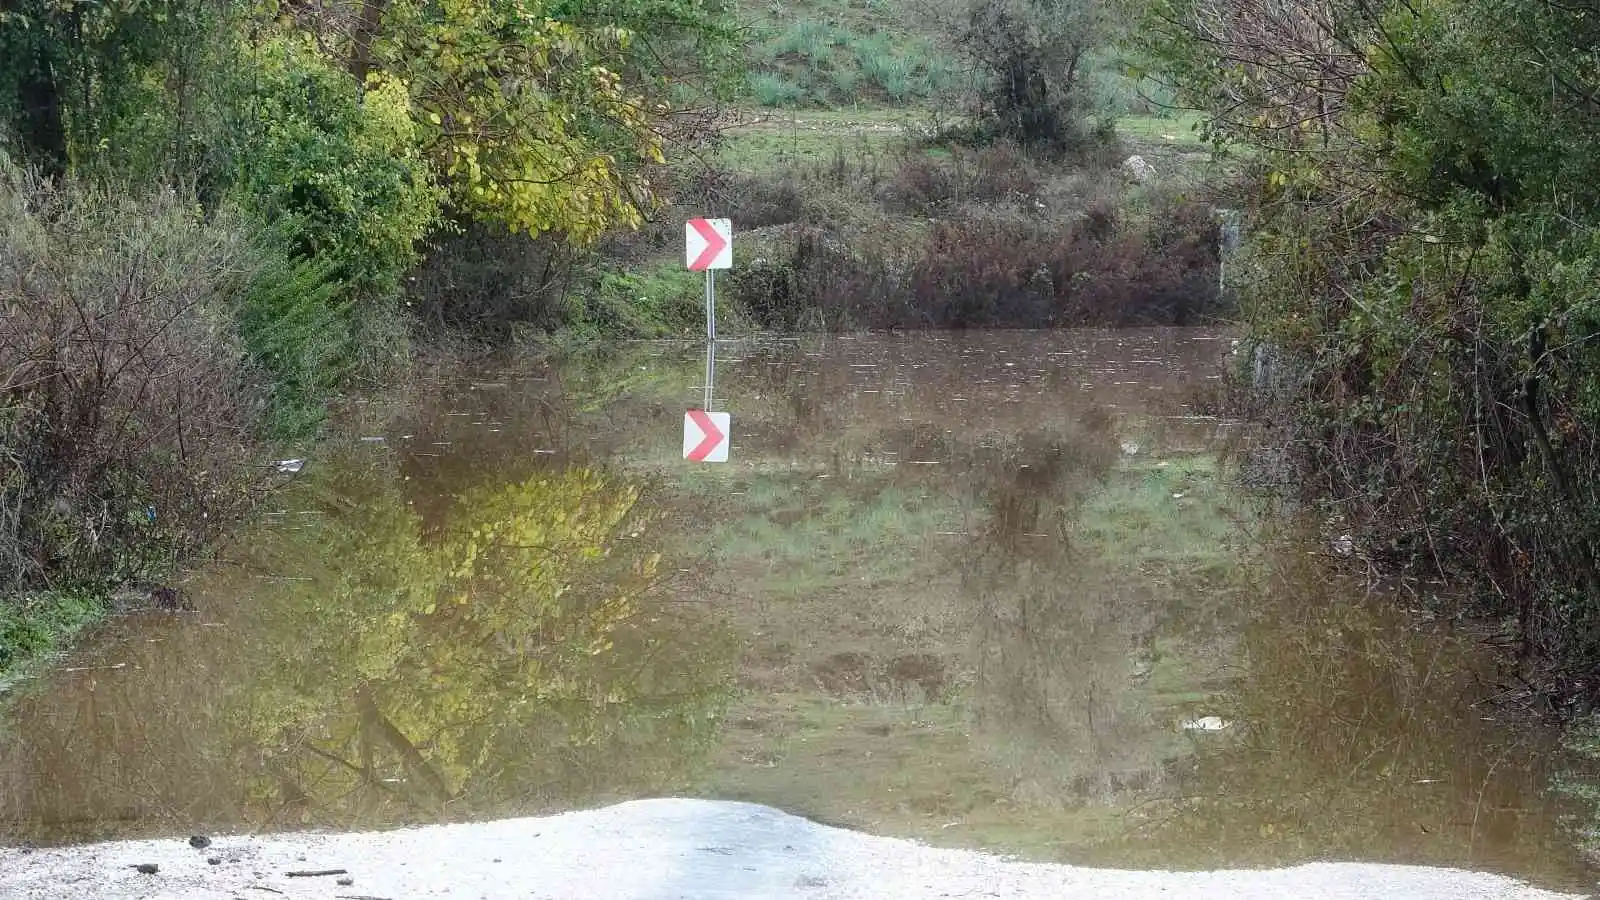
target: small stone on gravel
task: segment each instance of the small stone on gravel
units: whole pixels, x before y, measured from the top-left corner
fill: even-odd
[[[189,842],[190,846],[196,849],[204,849],[210,846],[212,842],[208,837],[201,835],[194,835],[189,838]]]
[[[159,870],[158,864],[152,863],[143,863],[132,866],[140,873],[147,875],[155,875]]]

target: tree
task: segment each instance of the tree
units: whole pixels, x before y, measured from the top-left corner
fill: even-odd
[[[1346,96],[1357,78],[1369,71],[1368,49],[1382,37],[1369,5],[1351,0],[1156,0],[1145,10],[1146,27],[1135,31],[1135,42],[1163,65],[1166,74],[1187,100],[1214,116],[1212,127],[1232,139],[1273,148],[1302,148],[1313,142],[1325,148],[1332,144],[1334,131],[1342,127]]]
[[[637,225],[655,200],[646,168],[663,161],[661,127],[670,111],[663,93],[675,83],[674,70],[657,60],[657,44],[689,48],[691,58],[716,61],[734,35],[722,6],[689,0],[657,0],[596,5],[525,0],[367,0],[348,11],[299,4],[289,9],[298,27],[313,35],[320,46],[370,89],[402,89],[409,98],[420,149],[447,191],[452,213],[531,234],[552,231],[583,243],[611,228]]]
[[[1031,147],[1055,150],[1070,149],[1085,137],[1085,120],[1092,112],[1086,91],[1085,60],[1090,52],[1111,42],[1104,6],[1097,0],[961,0],[936,2],[923,5],[924,14],[942,24],[955,48],[979,74],[979,117],[993,134]]]
[[[240,10],[232,0],[164,0],[119,4],[72,0],[20,0],[0,16],[0,114],[14,135],[20,160],[56,177],[72,169],[135,181],[196,179],[202,146],[198,138],[206,129],[207,97],[227,63],[214,54],[233,45],[226,37],[238,23]]]

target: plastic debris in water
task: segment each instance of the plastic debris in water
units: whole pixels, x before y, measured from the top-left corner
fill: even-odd
[[[1220,731],[1230,727],[1232,723],[1217,716],[1212,715],[1184,721],[1180,724],[1183,730],[1213,732]]]
[[[293,459],[283,460],[276,463],[276,468],[279,473],[297,473],[301,471],[304,465],[304,459]]]

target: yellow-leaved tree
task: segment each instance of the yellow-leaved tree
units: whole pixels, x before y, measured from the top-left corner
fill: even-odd
[[[654,199],[644,168],[663,159],[658,126],[667,106],[646,97],[634,32],[623,17],[580,17],[554,0],[362,0],[351,7],[285,3],[283,20],[306,32],[370,91],[405,92],[416,131],[417,148],[429,162],[456,217],[500,224],[520,233],[557,232],[576,242],[588,242],[611,228],[636,226]]]

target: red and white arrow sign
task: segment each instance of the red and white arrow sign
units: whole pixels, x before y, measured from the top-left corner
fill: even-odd
[[[691,271],[719,270],[732,268],[732,225],[729,219],[708,219],[699,218],[689,220],[685,225],[686,245],[686,266]]]
[[[727,462],[729,454],[728,435],[731,429],[730,412],[708,412],[701,410],[688,410],[685,417],[684,429],[683,455],[686,460],[700,462]]]

